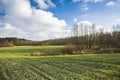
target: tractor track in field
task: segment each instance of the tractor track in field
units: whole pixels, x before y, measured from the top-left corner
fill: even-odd
[[[86,76],[86,74],[84,74],[88,72],[90,76],[91,75],[92,78],[95,78],[95,76],[97,76],[97,78],[101,78],[102,80],[104,80],[105,76],[102,76],[102,77],[100,75],[97,75],[96,73],[99,73],[99,74],[105,74],[105,75],[109,75],[109,74],[95,69],[91,69],[88,66],[86,67],[86,65],[81,65],[81,64],[79,65],[78,64],[76,65],[76,63],[74,63],[74,67],[72,66],[72,70],[70,66],[72,65],[69,63],[64,62],[63,66],[62,63],[59,63],[59,62],[54,62],[52,63],[53,62],[49,63],[49,62],[43,62],[47,64],[58,68],[62,70],[62,69],[66,71],[73,73],[73,74],[80,74],[84,76]],[[94,72],[94,73],[90,73],[90,72]],[[75,68],[74,67],[77,67],[77,69]],[[109,77],[111,77],[110,75]],[[80,67],[78,68],[78,67]],[[85,69],[83,70],[83,69]],[[66,63],[66,64],[65,64]],[[69,66],[69,67],[68,66]],[[80,70],[81,69],[81,70]],[[106,79],[105,80],[106,80]]]
[[[55,63],[56,62],[53,63],[49,62],[51,63],[47,62],[40,62],[44,64],[44,65],[47,64],[48,66],[52,66],[54,69],[54,67],[58,68],[62,70],[64,70],[64,72],[74,74],[80,74],[84,76],[86,76],[85,72],[90,72],[88,71],[96,72],[94,73],[92,74],[91,75],[92,79],[93,78],[97,75],[97,77],[101,78],[102,80],[102,77],[98,75],[96,74],[95,74],[97,71],[98,73],[98,71],[93,70],[88,68],[88,66],[86,69],[86,67],[82,65],[81,68],[85,67],[85,69],[89,70],[87,71],[83,71],[83,70],[79,72],[78,73],[79,69],[77,70],[70,69],[70,67],[68,68],[66,68],[64,64],[64,66],[60,65],[63,63],[57,63],[59,62]],[[99,71],[100,74],[101,73],[102,75],[102,73],[105,74],[104,72]],[[35,61],[37,65],[39,63]],[[36,66],[36,68],[39,68],[39,66]],[[71,65],[66,65],[69,66]],[[44,69],[43,71],[45,72]],[[78,65],[77,66],[78,68]],[[79,65],[79,67],[80,67],[80,66]],[[48,71],[48,73],[49,73],[49,72]]]
[[[13,58],[0,58],[0,80],[119,80],[120,78],[120,66],[118,63],[120,62],[119,57],[120,55],[116,54],[117,55],[112,55],[92,55],[92,57],[88,55],[82,56],[73,56],[61,57],[63,56],[57,57],[41,57],[35,56],[27,58],[25,57],[21,58],[23,57],[17,58],[19,57]],[[103,58],[101,57],[103,56]]]
[[[40,75],[41,77],[43,77],[44,79],[46,79],[46,80],[54,80],[54,78],[52,77],[47,73],[42,70],[40,70],[34,64],[27,62],[26,60],[23,59],[22,61],[26,62],[26,63],[23,63],[23,65],[29,67],[31,70],[33,70],[34,72]],[[27,64],[26,64],[27,63]]]

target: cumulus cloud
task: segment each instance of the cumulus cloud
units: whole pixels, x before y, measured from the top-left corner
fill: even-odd
[[[97,25],[96,28],[97,32],[98,31],[104,28],[103,25]]]
[[[107,3],[106,6],[114,6],[115,4],[115,2],[113,1],[111,1]]]
[[[13,0],[15,1],[9,0],[0,0],[0,3],[3,3],[1,4],[5,6],[1,8],[3,9],[0,9],[0,10],[4,10],[5,16],[3,16],[3,19],[0,19],[0,28],[1,36],[8,37],[13,37],[11,36],[17,37],[30,39],[35,40],[42,40],[54,38],[58,38],[62,36],[58,36],[60,35],[64,36],[63,34],[68,31],[65,30],[65,29],[67,25],[65,20],[61,20],[54,16],[54,14],[48,11],[43,10],[41,9],[37,9],[33,8],[30,4],[30,1],[28,0]],[[50,1],[52,0],[47,0]],[[42,0],[38,0],[40,1]]]
[[[76,24],[77,26],[78,24],[78,29],[81,30],[85,30],[87,28],[89,33],[93,33],[93,30],[92,29],[94,28],[96,32],[105,31],[111,31],[111,28],[107,28],[102,25],[98,24],[99,25],[94,25],[93,27],[93,23],[89,21],[81,21]],[[80,33],[82,34],[81,31]]]
[[[18,30],[17,27],[13,26],[12,25],[8,23],[4,23],[3,25],[3,22],[0,28],[1,36],[6,37],[4,36],[10,37],[14,37],[18,36],[19,37],[23,37],[21,36],[25,34],[25,32],[23,32],[23,30],[19,28]]]
[[[81,26],[82,24],[82,26],[86,26],[91,27],[93,25],[92,22],[88,21],[81,21],[77,23]]]
[[[30,2],[27,0],[13,0],[15,1],[9,0],[0,0],[0,2],[2,5],[1,7],[0,5],[2,11],[3,10],[8,16],[21,17],[30,17],[32,13],[31,6],[30,7]],[[26,13],[28,14],[25,14]]]
[[[77,28],[78,32],[77,35],[79,32],[79,36],[93,33],[93,29],[92,31],[93,27],[93,24],[89,21],[81,21],[77,23],[76,22],[74,30],[76,30]],[[87,33],[86,34],[86,32],[87,32]],[[75,34],[76,34],[76,33],[75,32]]]

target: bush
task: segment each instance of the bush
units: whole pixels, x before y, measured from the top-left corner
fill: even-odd
[[[112,49],[114,53],[120,53],[120,48],[114,48]]]
[[[93,51],[95,52],[93,53],[119,53],[120,52],[120,48],[102,48],[98,50]]]
[[[37,52],[33,52],[33,53],[29,55],[34,56],[40,56],[44,54],[45,53]]]
[[[62,48],[62,53],[65,54],[76,54],[80,52],[76,49],[76,46],[72,44],[68,44],[68,46],[67,44],[63,50]]]
[[[58,55],[62,55],[61,52],[57,51],[54,51],[50,52],[44,52],[46,53],[40,52],[34,52],[29,55],[33,56],[51,56]]]
[[[98,50],[102,47],[98,46],[92,46],[92,48],[90,49],[94,50]]]
[[[81,46],[77,47],[75,45],[71,44],[67,45],[66,45],[64,49],[62,51],[63,54],[82,54],[91,53],[91,50],[89,49],[82,49],[82,47]]]

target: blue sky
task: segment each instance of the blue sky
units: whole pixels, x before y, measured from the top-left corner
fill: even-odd
[[[120,24],[120,0],[0,0],[0,36],[3,37],[16,37],[29,39],[34,40],[43,40],[50,39],[59,38],[67,36],[70,32],[70,30],[73,26],[73,24],[77,22],[86,21],[92,23],[93,23],[97,26],[95,27],[102,27],[107,29],[114,25],[119,24]]]
[[[113,19],[114,16],[117,20],[118,19],[120,18],[120,1],[116,0],[102,0],[100,1],[98,0],[98,2],[94,2],[94,0],[93,1],[91,0],[89,3],[89,1],[85,3],[86,2],[82,2],[85,0],[81,0],[77,2],[73,2],[73,0],[63,0],[63,3],[61,3],[57,0],[53,0],[53,1],[56,5],[56,7],[54,8],[47,9],[50,11],[53,13],[54,13],[55,16],[61,19],[67,20],[66,21],[67,23],[71,25],[74,24],[74,18],[77,18],[79,22],[80,21],[85,20],[90,21],[96,24],[100,25],[111,26],[117,23],[114,22],[115,19]],[[84,10],[84,6],[85,4],[88,8],[88,10]],[[114,2],[114,4],[108,5],[107,4],[111,2]],[[120,20],[119,22],[118,25],[120,22]]]

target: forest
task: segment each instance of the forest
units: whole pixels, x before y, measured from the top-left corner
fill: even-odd
[[[84,53],[82,52],[87,53],[95,51],[93,52],[98,53],[109,53],[113,52],[116,53],[120,52],[120,25],[113,26],[111,31],[106,31],[103,29],[102,28],[96,29],[94,23],[93,25],[88,27],[89,26],[82,26],[78,24],[77,24],[75,25],[74,26],[74,27],[71,32],[71,36],[69,37],[62,38],[56,39],[52,39],[41,41],[35,41],[24,39],[22,39],[14,37],[0,38],[0,47],[5,47],[22,46],[37,46],[44,45],[42,46],[47,45],[63,45],[67,46],[67,50],[65,47],[66,50],[63,50],[63,54],[64,52],[67,53],[74,53],[72,52],[79,53]]]

